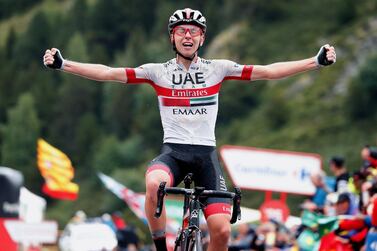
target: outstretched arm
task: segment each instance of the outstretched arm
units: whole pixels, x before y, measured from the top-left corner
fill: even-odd
[[[302,60],[285,62],[281,62],[263,66],[264,65],[255,65],[252,73],[251,80],[272,79],[279,79],[294,75],[306,71],[315,69],[321,66],[326,66],[331,64],[336,61],[336,55],[334,47],[329,45],[324,45],[320,50],[316,56],[306,59]]]
[[[55,69],[59,69],[65,72],[73,74],[87,78],[99,81],[106,81],[127,82],[127,77],[124,68],[114,68],[99,64],[92,64],[76,62],[68,60],[63,59],[58,49],[54,48],[46,50],[43,59],[45,66]]]

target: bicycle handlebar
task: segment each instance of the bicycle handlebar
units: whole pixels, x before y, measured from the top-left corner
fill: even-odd
[[[185,188],[171,187],[166,188],[166,182],[161,182],[159,188],[157,192],[157,207],[155,213],[155,217],[158,218],[161,216],[164,196],[167,194],[179,194],[187,196],[196,195],[202,198],[214,197],[229,198],[233,200],[233,208],[232,215],[230,220],[231,224],[235,223],[241,216],[240,201],[241,203],[241,192],[240,188],[235,187],[235,192],[222,191],[214,190],[205,190],[201,187],[196,187],[192,189]]]

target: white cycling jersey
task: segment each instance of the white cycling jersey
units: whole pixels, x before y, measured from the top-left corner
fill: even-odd
[[[240,65],[234,62],[227,60],[206,60],[199,57],[196,61],[192,63],[187,71],[183,65],[177,63],[176,59],[172,59],[165,63],[151,64],[146,64],[136,68],[126,68],[127,79],[127,83],[150,83],[156,91],[158,97],[161,119],[164,132],[164,143],[172,143],[215,146],[215,126],[218,109],[218,97],[222,81],[230,79],[241,80],[250,80],[252,72],[253,66],[249,65]]]

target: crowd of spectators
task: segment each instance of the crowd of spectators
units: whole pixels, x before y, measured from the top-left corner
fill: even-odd
[[[247,224],[241,224],[234,229],[234,235],[231,241],[229,250],[287,250],[314,251],[319,250],[323,251],[338,250],[346,251],[357,250],[377,250],[377,148],[366,145],[361,151],[362,165],[352,173],[346,165],[345,157],[339,156],[333,156],[328,162],[328,168],[331,173],[327,174],[323,171],[311,174],[311,180],[316,189],[315,195],[307,199],[300,205],[301,213],[301,225],[289,229],[282,223],[272,220],[257,225]]]

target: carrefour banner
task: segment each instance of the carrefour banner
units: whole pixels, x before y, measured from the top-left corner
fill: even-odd
[[[311,182],[310,177],[310,173],[319,172],[321,168],[321,157],[317,154],[294,152],[275,150],[253,148],[249,147],[231,146],[227,145],[220,148],[220,155],[230,176],[234,185],[246,189],[281,192],[310,195],[314,194],[315,188]]]

